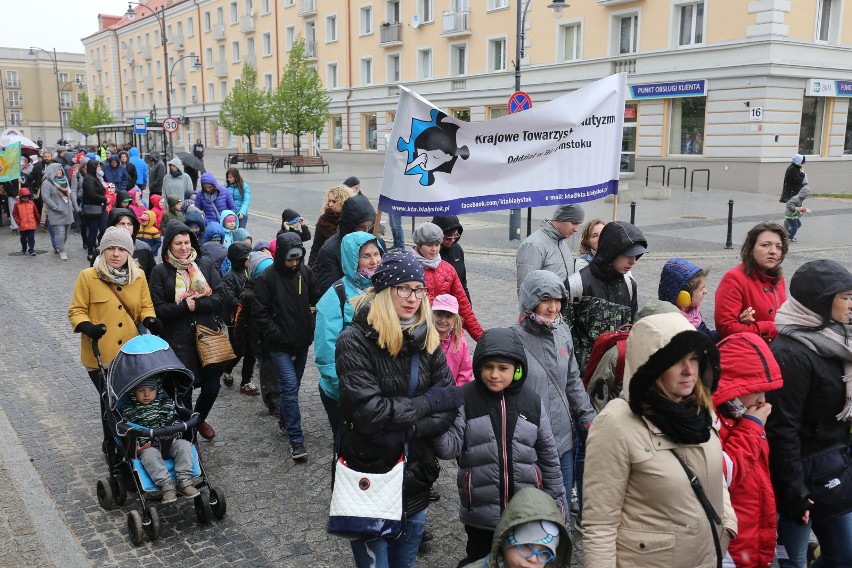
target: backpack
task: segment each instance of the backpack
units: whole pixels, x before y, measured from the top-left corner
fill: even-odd
[[[341,317],[344,322],[343,329],[345,329],[349,324],[345,322],[345,305],[347,300],[345,292],[345,288],[344,284],[343,279],[339,279],[332,285],[338,297],[340,303]]]
[[[595,341],[592,348],[583,377],[583,383],[592,404],[599,413],[606,404],[620,394],[623,381],[627,340],[631,329],[631,324],[626,324],[614,330],[601,333]],[[611,384],[608,384],[609,374],[605,373],[594,381],[592,379],[604,356],[613,347],[617,348],[617,359]]]

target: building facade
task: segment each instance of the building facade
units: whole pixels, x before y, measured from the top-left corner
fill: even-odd
[[[218,126],[218,109],[247,62],[257,67],[259,87],[271,89],[278,84],[294,39],[300,34],[306,41],[306,52],[332,97],[330,122],[318,139],[301,142],[324,151],[383,152],[393,120],[401,83],[459,119],[478,121],[502,116],[514,87],[519,1],[527,8],[523,21],[521,88],[539,104],[612,73],[625,72],[630,90],[626,109],[621,175],[643,181],[649,166],[664,166],[673,186],[691,182],[747,191],[778,192],[778,173],[796,152],[807,155],[807,169],[814,191],[852,192],[852,107],[852,11],[844,9],[849,0],[577,0],[558,17],[546,0],[213,0],[151,0],[136,9],[136,17],[100,15],[99,31],[83,39],[87,62],[87,85],[91,96],[104,96],[112,112],[125,120],[153,113],[162,121],[167,104],[166,74],[172,79],[171,114],[183,120],[176,144],[186,146],[199,137],[210,147],[235,148],[245,143]],[[269,133],[257,136],[255,147],[288,149],[295,146],[291,137]],[[651,179],[659,180],[661,169],[650,168]]]
[[[62,138],[73,143],[80,141],[80,136],[67,126],[70,114],[80,101],[81,94],[85,92],[86,62],[83,53],[45,52],[36,49],[32,50],[32,57],[29,49],[9,48],[0,48],[0,106],[3,112],[2,124],[3,130],[11,128],[19,131],[34,141],[42,139],[46,146],[54,146]]]

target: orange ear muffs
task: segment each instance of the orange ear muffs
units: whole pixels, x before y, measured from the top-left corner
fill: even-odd
[[[521,379],[523,375],[523,369],[522,367],[519,363],[516,367],[516,369],[513,377],[513,381],[517,381]]]
[[[691,291],[691,287],[687,286],[685,289],[680,291],[675,299],[675,305],[684,312],[691,306],[692,300]]]

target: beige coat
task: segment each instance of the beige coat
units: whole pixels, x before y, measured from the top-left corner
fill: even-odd
[[[129,316],[107,283],[100,280],[94,268],[88,268],[80,272],[74,290],[68,315],[73,330],[82,322],[89,321],[94,324],[106,324],[107,332],[98,342],[104,366],[109,366],[123,344],[138,334],[137,326],[144,318],[156,316],[145,276],[140,269],[140,276],[130,284],[122,286],[112,285],[130,311]],[[81,334],[81,362],[88,369],[97,369],[97,362],[91,349],[92,341],[86,334]]]
[[[609,403],[593,423],[588,440],[584,484],[584,556],[586,568],[640,567],[645,568],[716,568],[716,554],[710,524],[682,468],[670,450],[674,449],[698,477],[712,505],[723,521],[724,528],[736,534],[736,520],[723,479],[721,446],[717,430],[713,430],[709,441],[699,445],[676,445],[648,420],[633,413],[627,400],[618,399]],[[629,377],[676,334],[694,329],[680,314],[665,314],[646,317],[637,323],[629,337],[625,367],[624,396],[629,398]],[[719,528],[724,548],[728,539]]]

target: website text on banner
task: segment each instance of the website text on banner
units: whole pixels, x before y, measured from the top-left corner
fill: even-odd
[[[624,74],[616,74],[523,112],[477,123],[469,123],[452,118],[412,91],[402,86],[396,118],[387,151],[379,205],[379,210],[392,214],[410,216],[456,215],[495,210],[554,205],[598,199],[617,192],[626,86]]]

